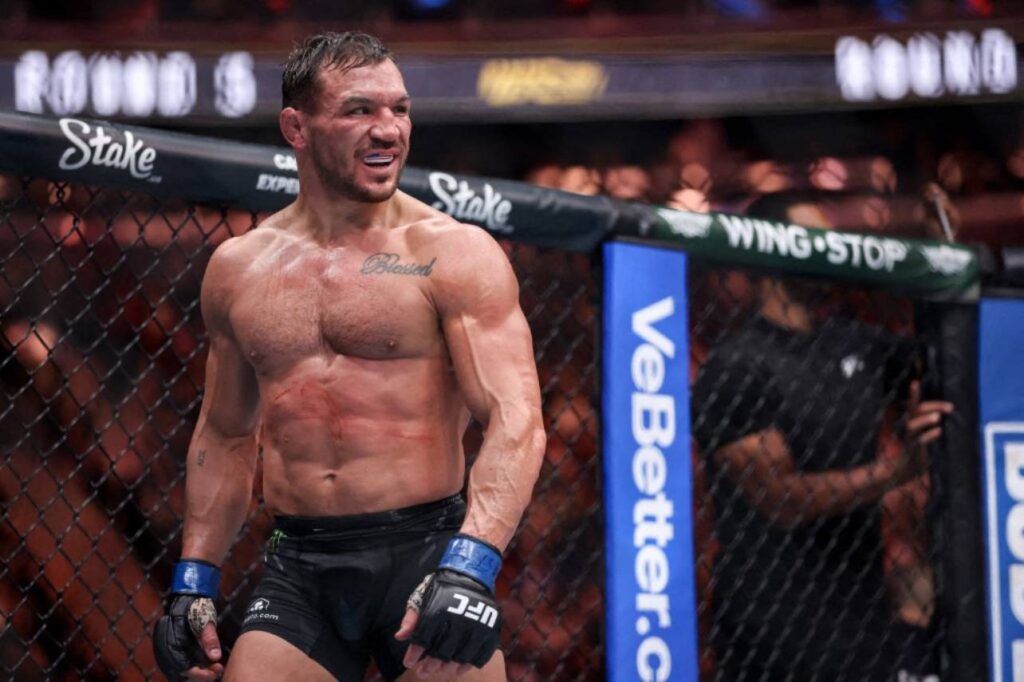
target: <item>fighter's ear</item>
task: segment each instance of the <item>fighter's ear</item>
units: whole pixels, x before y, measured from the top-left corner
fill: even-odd
[[[293,107],[286,107],[281,110],[279,117],[279,124],[282,134],[288,143],[295,149],[304,148],[307,143],[305,124],[302,113]]]

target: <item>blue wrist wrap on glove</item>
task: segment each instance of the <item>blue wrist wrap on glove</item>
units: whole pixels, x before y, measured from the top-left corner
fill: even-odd
[[[500,570],[502,562],[500,552],[493,546],[481,540],[462,534],[456,534],[449,542],[438,568],[451,570],[468,576],[481,583],[492,593],[494,592],[496,576]]]
[[[171,587],[171,594],[191,594],[214,598],[218,595],[221,574],[218,568],[208,563],[195,560],[181,560],[175,566]]]

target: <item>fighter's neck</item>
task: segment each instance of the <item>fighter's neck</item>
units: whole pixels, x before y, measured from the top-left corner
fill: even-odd
[[[382,202],[360,202],[343,198],[323,196],[314,196],[301,191],[294,205],[295,214],[305,229],[319,241],[327,242],[365,233],[375,229],[389,228],[397,224],[400,207],[400,196],[398,192]]]

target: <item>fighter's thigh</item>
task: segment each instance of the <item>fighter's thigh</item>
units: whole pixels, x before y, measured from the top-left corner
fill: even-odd
[[[430,682],[506,682],[507,678],[503,653],[499,650],[495,653],[487,664],[481,668],[472,668],[463,675],[452,675],[436,674],[423,679],[416,676],[415,670],[408,670],[398,678],[398,682],[419,682],[424,679]]]
[[[265,680],[269,682],[280,680],[300,680],[311,682],[332,682],[336,679],[328,671],[298,648],[279,637],[268,632],[253,630],[244,633],[238,638],[229,658],[224,677],[225,682],[247,682],[253,680]]]

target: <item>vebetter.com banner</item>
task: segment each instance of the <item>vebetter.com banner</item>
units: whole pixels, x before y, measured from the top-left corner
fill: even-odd
[[[610,682],[677,680],[687,682],[698,680],[689,417],[686,256],[682,251],[613,242],[604,246],[603,391],[603,454],[606,548],[607,669]]]

